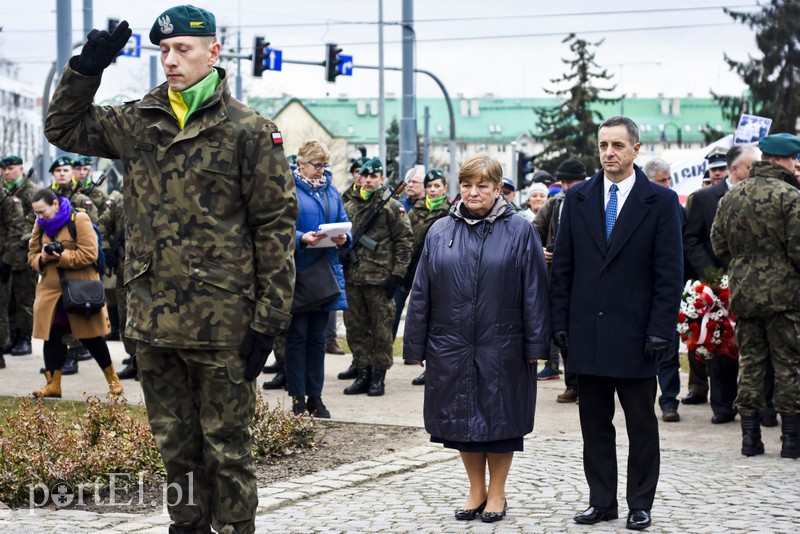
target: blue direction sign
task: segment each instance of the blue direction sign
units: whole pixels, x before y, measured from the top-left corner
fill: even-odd
[[[266,60],[268,63],[268,70],[281,71],[282,63],[282,50],[267,48],[266,51],[267,56]]]
[[[141,53],[141,34],[132,34],[125,46],[121,51],[120,55],[132,57],[140,57]]]
[[[352,76],[353,68],[354,68],[353,61],[353,56],[339,54],[337,59],[341,60],[337,66],[337,70],[341,75],[348,76]]]

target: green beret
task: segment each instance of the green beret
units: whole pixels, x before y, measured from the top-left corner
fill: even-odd
[[[160,15],[153,25],[149,34],[150,42],[158,46],[161,40],[179,36],[214,36],[216,32],[215,15],[203,9],[190,5],[182,5],[170,8]]]
[[[374,157],[363,164],[359,172],[362,175],[367,175],[372,174],[383,173],[383,166],[379,158]]]
[[[93,162],[91,157],[87,156],[79,156],[72,160],[72,166],[93,166]]]
[[[352,173],[361,169],[361,168],[366,162],[371,159],[367,157],[360,157],[353,160],[349,168],[349,172]]]
[[[795,157],[800,153],[800,137],[787,133],[778,133],[780,134],[769,135],[762,138],[758,144],[758,148],[765,154],[773,156],[782,157],[790,156]]]
[[[441,180],[446,181],[445,175],[443,171],[437,168],[433,168],[428,171],[425,175],[423,179],[424,186],[426,186],[432,181],[437,180]]]
[[[0,168],[4,168],[11,165],[22,165],[23,161],[21,157],[14,155],[10,155],[5,157],[0,160]]]
[[[49,168],[49,172],[53,172],[57,167],[66,166],[73,166],[73,160],[66,156],[62,156],[55,159]]]

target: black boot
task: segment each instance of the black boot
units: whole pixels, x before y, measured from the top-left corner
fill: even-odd
[[[786,416],[781,414],[781,427],[782,433],[781,438],[782,442],[781,457],[786,458],[795,459],[800,458],[800,415]]]
[[[19,330],[13,330],[10,334],[8,344],[2,347],[2,354],[10,353],[13,348],[17,343],[19,339],[19,334],[20,336]]]
[[[74,348],[75,354],[78,361],[87,361],[93,358],[89,351],[81,344],[79,344]]]
[[[18,356],[27,355],[32,353],[31,341],[30,336],[21,334],[20,333],[17,343],[11,348],[10,353],[13,356]]]
[[[307,409],[309,413],[313,416],[317,418],[325,418],[327,419],[331,417],[331,415],[329,411],[323,403],[321,397],[311,397],[309,396],[307,400]]]
[[[380,396],[384,395],[385,391],[385,386],[384,382],[386,373],[385,369],[380,370],[376,369],[373,369],[371,383],[368,390],[367,395],[370,396]]]
[[[263,384],[263,389],[268,390],[274,390],[283,388],[286,384],[286,376],[284,371],[280,369],[271,380]]]
[[[367,393],[370,387],[372,376],[371,368],[369,366],[362,368],[358,368],[358,373],[354,383],[344,389],[344,395],[350,395]]]
[[[66,359],[61,369],[62,375],[70,375],[78,373],[78,362],[76,358],[72,357],[68,354]]]
[[[294,415],[301,415],[305,413],[307,408],[305,397],[301,396],[297,397],[292,397],[292,410]]]
[[[424,370],[422,373],[411,381],[412,385],[424,385],[425,383],[426,377],[426,373]]]
[[[358,375],[358,368],[355,363],[355,360],[352,360],[350,365],[347,370],[342,372],[338,373],[337,378],[341,380],[351,380],[355,379]]]
[[[117,375],[120,380],[129,379],[134,379],[139,380],[137,367],[136,362],[136,356],[132,355],[129,362]]]
[[[761,438],[760,420],[758,415],[747,416],[741,415],[742,441],[742,446],[741,451],[742,455],[749,456],[764,454],[764,445]]]
[[[2,369],[6,367],[6,363],[3,354],[0,353],[0,369]]]

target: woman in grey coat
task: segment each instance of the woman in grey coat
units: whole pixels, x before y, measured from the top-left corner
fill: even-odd
[[[536,390],[536,359],[548,360],[550,342],[547,274],[540,240],[533,226],[516,212],[501,196],[502,168],[498,161],[483,153],[466,159],[459,171],[461,198],[446,217],[435,222],[428,233],[409,299],[404,338],[404,359],[427,363],[424,411],[425,426],[432,440],[459,451],[470,482],[470,490],[464,506],[456,511],[456,519],[473,520],[479,515],[484,522],[499,521],[506,513],[505,483],[514,453],[523,449],[523,436],[533,430]],[[487,489],[486,466],[490,469]]]

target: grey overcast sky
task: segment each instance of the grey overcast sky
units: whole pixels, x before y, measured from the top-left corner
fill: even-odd
[[[757,9],[756,1],[684,0],[649,2],[638,0],[566,0],[559,2],[520,0],[416,0],[414,7],[417,67],[434,72],[442,80],[451,96],[477,97],[490,93],[504,97],[538,97],[565,71],[561,59],[570,55],[563,38],[571,32],[590,41],[605,40],[596,52],[596,62],[613,74],[618,87],[613,95],[653,97],[660,93],[669,96],[708,96],[710,91],[739,95],[745,87],[724,61],[724,53],[737,60],[759,56],[753,31],[723,13],[722,5],[746,12]],[[250,62],[242,61],[244,89],[260,96],[290,94],[306,98],[328,96],[375,97],[379,86],[376,72],[358,69],[358,65],[378,65],[378,0],[195,0],[193,4],[215,12],[218,28],[241,29],[243,50],[250,53],[254,35],[264,35],[274,48],[282,49],[284,59],[322,61],[325,42],[337,42],[355,61],[353,77],[340,76],[335,84],[325,83],[322,67],[284,64],[282,72],[265,72],[261,81],[250,76]],[[56,56],[56,0],[3,0],[0,4],[0,56],[21,64],[20,77],[41,93],[49,66]],[[94,27],[105,28],[107,17],[125,18],[148,46],[147,34],[156,17],[174,2],[151,0],[93,0]],[[148,50],[141,59],[122,58],[106,72],[99,100],[121,94],[136,99],[150,87]],[[384,0],[385,65],[401,67],[401,0]],[[72,0],[73,41],[83,37],[83,0]],[[417,77],[417,96],[441,97],[439,89],[426,76]],[[400,73],[386,73],[386,93],[402,96]]]

